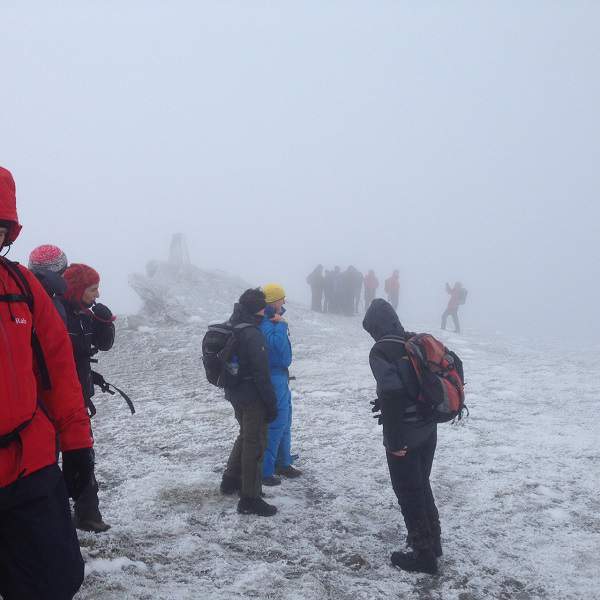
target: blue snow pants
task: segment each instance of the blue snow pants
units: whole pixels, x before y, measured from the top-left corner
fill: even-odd
[[[291,433],[292,415],[291,394],[287,372],[271,372],[271,379],[277,398],[278,415],[276,420],[269,424],[268,433],[268,441],[263,462],[263,477],[273,476],[276,466],[286,467],[292,463],[291,450]]]

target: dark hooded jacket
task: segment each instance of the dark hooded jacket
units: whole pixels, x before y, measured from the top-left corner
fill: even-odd
[[[91,362],[98,351],[107,351],[111,349],[114,343],[115,335],[115,323],[103,321],[95,317],[91,310],[83,311],[62,296],[57,296],[58,300],[62,305],[65,316],[65,323],[71,342],[78,376],[86,405],[90,406],[90,398],[95,394]],[[63,313],[59,310],[61,317]]]
[[[60,274],[43,268],[31,269],[48,294],[52,299],[54,304],[62,319],[66,324],[66,312],[63,304],[60,299],[64,294],[67,288],[66,283]]]
[[[381,409],[384,443],[387,450],[392,451],[417,447],[427,439],[436,428],[436,424],[427,422],[418,412],[416,401],[419,390],[419,382],[405,350],[404,341],[409,337],[402,326],[394,309],[388,302],[382,299],[374,299],[363,320],[363,327],[376,341],[369,355],[370,366],[376,381],[378,401]]]
[[[229,320],[232,325],[238,325],[244,323],[252,325],[241,330],[238,334],[238,341],[237,356],[241,381],[239,385],[225,390],[225,397],[234,405],[246,406],[250,403],[259,401],[264,404],[267,414],[276,414],[277,408],[277,399],[272,385],[265,339],[259,327],[264,317],[250,313],[243,305],[237,303]]]

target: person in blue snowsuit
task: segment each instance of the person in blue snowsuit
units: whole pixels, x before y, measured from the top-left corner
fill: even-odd
[[[288,324],[283,317],[284,312],[285,294],[284,288],[277,284],[269,284],[263,287],[267,303],[265,315],[260,327],[266,341],[272,384],[276,394],[278,415],[277,419],[269,424],[268,435],[268,442],[263,462],[263,485],[272,486],[281,484],[281,479],[277,475],[292,478],[300,476],[302,472],[292,466],[293,459],[291,455],[291,435],[292,413],[291,392],[289,386],[289,370],[292,360],[292,350],[290,341]]]

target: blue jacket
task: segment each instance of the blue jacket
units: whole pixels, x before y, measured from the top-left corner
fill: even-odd
[[[289,331],[287,322],[283,321],[276,323],[272,322],[266,315],[260,326],[260,328],[265,338],[268,352],[269,365],[272,373],[276,373],[279,371],[287,371],[292,361],[292,351],[289,336]]]

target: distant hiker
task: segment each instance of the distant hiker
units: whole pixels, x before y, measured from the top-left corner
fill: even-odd
[[[64,272],[63,276],[66,283],[66,289],[63,296],[57,298],[63,306],[66,317],[65,324],[71,340],[73,354],[85,405],[93,417],[96,411],[92,399],[95,393],[94,384],[102,385],[103,378],[92,370],[91,363],[96,361],[93,357],[100,351],[107,351],[112,348],[115,336],[114,317],[108,306],[95,302],[99,297],[100,276],[93,268],[84,264],[71,264]],[[110,527],[103,519],[99,508],[98,483],[93,472],[91,479],[75,500],[74,507],[74,522],[77,529],[98,533],[107,531]]]
[[[268,354],[271,379],[277,398],[277,418],[269,424],[268,435],[268,441],[263,464],[263,485],[272,486],[278,485],[282,482],[275,474],[290,478],[297,478],[303,473],[292,466],[291,445],[292,406],[291,391],[289,387],[289,370],[292,360],[292,352],[287,321],[282,317],[285,313],[285,292],[282,286],[272,283],[263,286],[267,304],[264,317],[260,327],[266,341]]]
[[[387,296],[388,301],[396,311],[398,307],[400,288],[399,274],[399,270],[394,270],[392,276],[385,280],[384,290]]]
[[[446,291],[450,296],[450,298],[446,309],[442,315],[441,329],[445,330],[448,316],[452,317],[456,333],[460,333],[460,322],[458,316],[458,312],[459,306],[465,304],[468,291],[462,286],[461,282],[456,282],[453,288],[446,282]]]
[[[358,314],[360,305],[362,286],[363,288],[363,274],[357,269],[353,266],[350,266],[349,268],[352,274],[352,302],[353,314]]]
[[[48,295],[30,271],[16,263],[0,258],[0,383],[2,390],[0,401],[0,595],[6,600],[70,600],[80,587],[84,576],[84,564],[69,508],[68,495],[76,498],[89,481],[92,473],[92,439],[89,419],[83,403],[68,335]],[[14,180],[9,171],[0,167],[0,250],[6,249],[15,241],[21,229],[17,216]],[[63,476],[57,464],[58,451],[62,451]]]
[[[278,509],[262,500],[262,464],[267,441],[268,424],[274,422],[278,418],[276,394],[273,388],[264,336],[259,328],[263,320],[266,306],[265,295],[260,289],[249,289],[242,294],[234,308],[229,324],[236,328],[235,337],[235,344],[239,383],[233,387],[225,389],[225,395],[234,408],[235,417],[239,424],[239,432],[224,471],[220,488],[222,493],[231,494],[240,491],[240,498],[237,509],[239,513],[269,516],[275,515]]]
[[[374,404],[373,412],[381,410],[379,421],[383,426],[383,439],[392,485],[400,506],[408,533],[407,544],[413,548],[408,552],[398,551],[391,554],[392,564],[408,571],[417,571],[434,574],[437,569],[437,557],[442,554],[441,548],[439,515],[434,499],[429,479],[437,441],[437,427],[435,422],[429,422],[420,415],[416,402],[420,388],[419,381],[408,357],[404,342],[411,334],[406,333],[391,305],[383,299],[374,299],[363,320],[363,327],[376,341],[370,353],[369,361],[377,386],[377,398]]]
[[[324,275],[324,291],[323,312],[328,313],[333,312],[333,305],[334,283],[334,275],[333,271],[329,270],[325,270]]]
[[[339,266],[335,266],[331,276],[331,296],[329,312],[338,313],[342,312],[343,302],[343,291],[342,272]]]
[[[354,299],[355,277],[353,267],[348,267],[345,271],[341,273],[339,281],[339,295],[338,308],[341,313],[347,316],[352,316],[354,313]]]
[[[64,295],[67,286],[62,276],[68,265],[68,261],[65,254],[61,249],[53,245],[47,244],[35,248],[30,254],[28,263],[28,267],[36,276],[52,300],[62,318],[66,323],[66,314],[63,303],[59,299]]]
[[[375,297],[376,296],[376,292],[379,286],[379,282],[373,270],[369,270],[367,275],[364,278],[364,291],[365,311],[366,311]]]
[[[311,310],[319,312],[323,312],[323,298],[325,282],[322,265],[318,265],[309,275],[306,280],[311,288]]]

